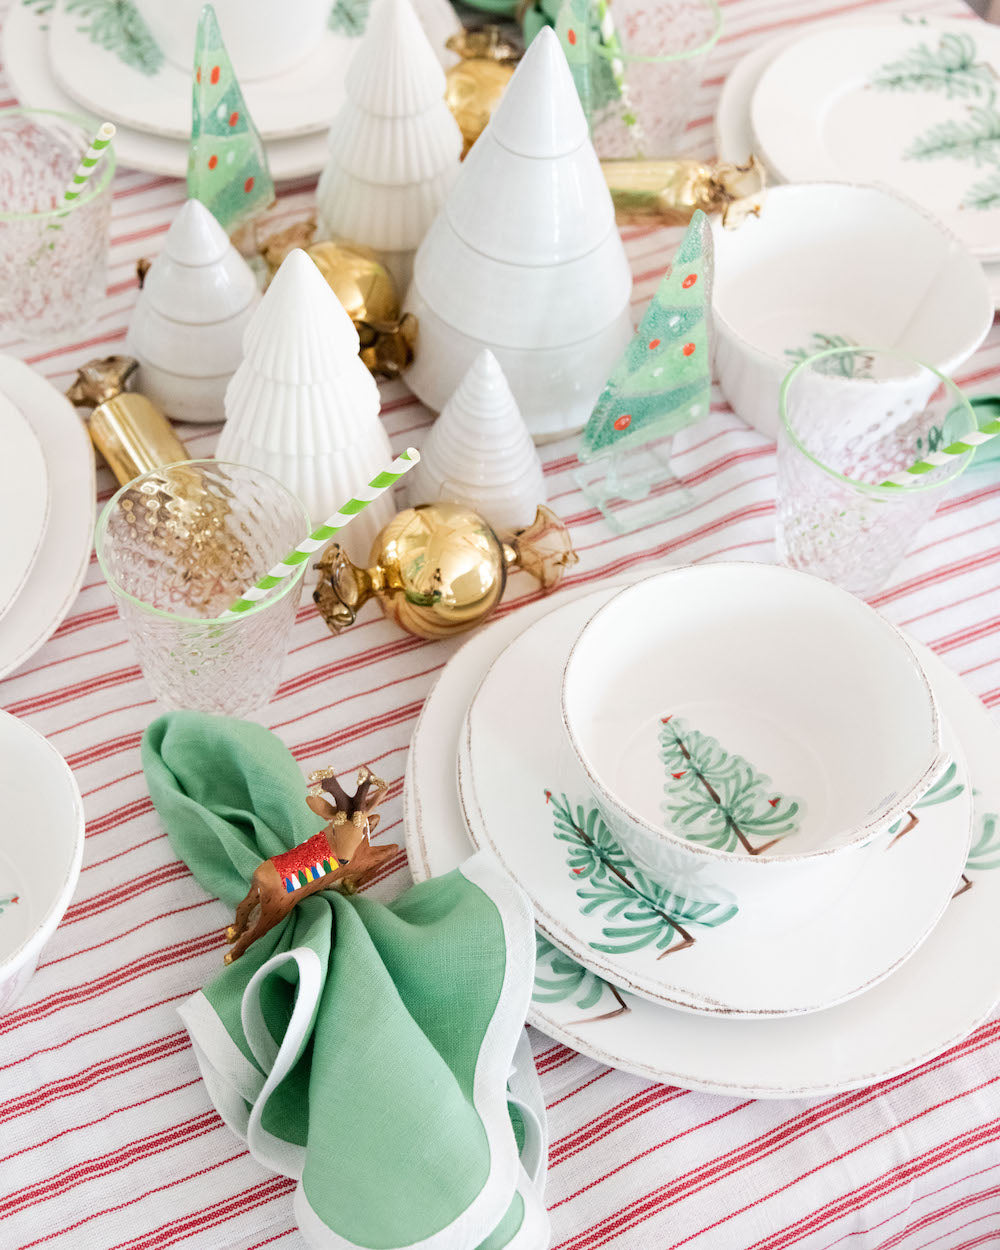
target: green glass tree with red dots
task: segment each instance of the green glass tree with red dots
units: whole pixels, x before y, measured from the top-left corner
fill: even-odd
[[[249,113],[223,41],[213,7],[206,3],[201,13],[196,39],[193,90],[193,118],[188,160],[187,183],[189,197],[200,199],[228,232],[274,202],[275,193],[262,140]]]
[[[605,387],[583,433],[578,456],[587,462],[619,448],[668,436],[704,417],[709,412],[710,380],[708,329],[712,272],[712,238],[708,218],[700,210],[695,213],[668,272],[660,284],[637,331]]]

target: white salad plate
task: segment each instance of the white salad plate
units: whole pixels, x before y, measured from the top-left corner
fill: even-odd
[[[868,992],[819,1013],[763,1019],[736,1019],[674,1010],[615,988],[538,936],[538,956],[530,1022],[554,1038],[596,1060],[652,1080],[725,1095],[748,1097],[817,1097],[873,1083],[921,1064],[957,1043],[990,1014],[1000,999],[1000,964],[983,956],[997,943],[1000,908],[1000,874],[987,870],[1000,867],[1000,781],[994,764],[1000,750],[1000,732],[982,705],[932,652],[916,647],[946,717],[961,741],[976,792],[973,847],[965,869],[973,885],[950,903],[932,935],[904,965]],[[443,875],[463,862],[475,850],[461,814],[454,765],[469,703],[489,666],[525,627],[552,610],[553,602],[541,599],[479,631],[448,663],[424,706],[411,743],[404,789],[404,824],[410,868],[416,880]],[[587,586],[560,591],[559,604],[590,592]],[[603,589],[609,599],[623,582]],[[843,932],[838,926],[829,936],[836,943]]]
[[[68,400],[23,362],[0,354],[0,393],[24,414],[39,443],[47,468],[51,504],[43,543],[17,597],[0,620],[0,678],[17,669],[44,644],[65,617],[82,586],[93,544],[95,485],[93,449],[84,424]]]
[[[46,16],[27,4],[14,1],[7,11],[2,30],[2,61],[13,90],[22,106],[77,113],[81,106],[55,81],[48,57],[48,29]],[[123,123],[118,125],[114,146],[119,166],[171,177],[184,178],[187,170],[188,140],[150,134]],[[326,163],[328,152],[325,132],[294,138],[264,141],[272,177],[278,182],[316,175]]]
[[[915,201],[946,224],[980,260],[1000,260],[1000,168],[995,164],[1000,146],[1000,112],[996,106],[1000,77],[1000,30],[986,23],[954,20],[909,24],[899,22],[834,25],[803,36],[779,52],[761,74],[751,100],[750,115],[754,138],[768,166],[785,182],[837,180],[883,183]]]
[[[717,155],[721,160],[738,164],[745,163],[753,152],[763,161],[763,154],[757,150],[750,118],[751,99],[763,73],[780,52],[789,47],[806,33],[818,29],[815,23],[791,33],[786,32],[770,38],[741,59],[730,72],[722,86],[715,118],[715,140]],[[983,266],[995,309],[1000,307],[1000,262],[985,262]],[[859,16],[850,19],[852,25],[875,23],[883,25],[888,21],[885,15]],[[920,26],[904,18],[901,23],[909,31],[919,31]],[[774,170],[767,167],[771,181],[782,182]],[[826,28],[844,22],[835,20],[823,24]]]
[[[7,473],[4,488],[0,495],[0,533],[3,537],[4,555],[0,565],[0,621],[10,609],[21,591],[41,548],[49,513],[50,491],[46,462],[39,439],[27,418],[11,399],[0,394],[0,442],[6,463],[14,469]]]
[[[80,794],[70,768],[47,740],[18,719],[0,711],[0,785],[4,798],[4,818],[0,839],[0,1011],[7,1009],[34,973],[42,947],[55,930],[70,901],[78,879],[84,844],[84,813]]]
[[[778,812],[799,807],[803,827],[781,838],[779,854],[794,860],[772,865],[776,885],[762,883],[748,901],[703,879],[713,866],[703,855],[676,864],[677,876],[665,887],[635,862],[598,811],[586,774],[566,739],[560,708],[561,669],[581,630],[606,598],[601,588],[529,625],[491,664],[471,704],[459,753],[459,796],[474,844],[489,848],[532,900],[537,926],[548,940],[607,981],[664,1005],[711,1014],[751,1017],[800,1014],[825,1008],[861,993],[889,974],[914,952],[941,917],[962,874],[971,837],[972,803],[960,747],[946,725],[944,745],[950,764],[941,781],[913,805],[918,824],[898,840],[890,832],[863,854],[846,852],[846,870],[837,870],[829,856],[814,857],[817,870],[829,861],[829,871],[806,875],[794,858],[796,840],[809,839],[810,805],[779,798]],[[772,766],[766,744],[761,758],[731,758],[738,780],[726,799],[731,810],[752,810],[760,786],[760,805],[767,812],[768,779],[758,769]],[[672,780],[677,761],[661,762],[630,739],[627,767],[642,770],[641,793],[688,797]],[[711,806],[700,786],[683,810],[673,803],[671,821],[696,846],[711,821],[699,809]],[[730,853],[761,877],[769,870],[766,855],[755,860],[738,851]],[[700,736],[715,754],[725,750],[726,742],[707,739],[688,724],[688,741]],[[823,810],[835,801],[830,787]]]
[[[56,81],[71,96],[90,111],[149,133],[187,141],[191,131],[192,76],[165,60],[154,74],[123,61],[114,50],[93,41],[74,13],[67,11],[65,0],[60,0],[49,15],[49,56]],[[246,105],[263,139],[287,138],[326,131],[344,99],[343,78],[358,40],[328,30],[306,59],[283,73],[241,84]]]

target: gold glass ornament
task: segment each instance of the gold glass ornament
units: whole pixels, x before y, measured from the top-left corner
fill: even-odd
[[[617,223],[672,226],[687,224],[698,208],[709,214],[720,211],[725,226],[738,226],[748,214],[759,214],[766,191],[766,176],[763,166],[752,155],[746,165],[738,165],[722,162],[703,163],[692,159],[624,160],[604,160],[601,166],[612,195]]]
[[[138,362],[129,356],[113,356],[89,361],[79,369],[76,380],[65,393],[74,405],[93,408],[87,424],[91,439],[104,458],[119,484],[124,485],[150,470],[188,459],[188,453],[163,413],[144,395],[126,390],[127,384],[138,367]]]
[[[458,32],[447,40],[446,47],[463,58],[447,72],[445,99],[459,126],[464,140],[463,158],[485,128],[497,106],[510,79],[521,53],[514,45],[504,39],[499,26],[489,25],[480,30]]]
[[[310,219],[293,225],[262,240],[260,252],[272,277],[292,249],[301,248],[307,252],[354,322],[360,341],[360,357],[373,376],[388,379],[397,377],[412,361],[417,337],[417,320],[413,314],[401,315],[401,298],[392,277],[372,249],[342,240],[311,242],[316,226],[315,220]]]
[[[578,562],[566,526],[548,507],[539,507],[533,524],[504,540],[473,510],[461,504],[437,503],[402,510],[376,538],[367,570],[353,565],[336,542],[327,547],[317,565],[321,577],[313,598],[331,631],[337,633],[354,623],[359,608],[374,596],[385,614],[410,633],[425,639],[447,638],[475,627],[489,616],[503,597],[509,566],[519,566],[536,578],[546,593],[558,586],[567,568]]]

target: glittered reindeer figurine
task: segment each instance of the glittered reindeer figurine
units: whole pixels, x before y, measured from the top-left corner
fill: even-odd
[[[255,869],[249,891],[237,907],[234,924],[228,927],[226,936],[231,948],[223,961],[228,965],[241,955],[251,944],[286,917],[303,898],[335,886],[351,894],[400,848],[396,845],[372,847],[369,839],[380,818],[371,811],[385,796],[388,785],[365,767],[359,770],[357,790],[349,796],[334,776],[332,768],[311,774],[307,803],[311,810],[330,822],[322,831],[292,849],[265,860]]]

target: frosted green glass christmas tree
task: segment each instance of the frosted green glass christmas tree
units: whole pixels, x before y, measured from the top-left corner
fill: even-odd
[[[213,7],[207,3],[201,11],[195,49],[192,128],[188,159],[187,184],[189,198],[201,200],[228,233],[275,201],[275,193],[262,140],[249,113],[222,38]]]
[[[669,465],[674,434],[708,415],[710,400],[709,316],[712,280],[712,234],[707,217],[699,210],[693,217],[668,272],[658,288],[637,331],[609,379],[581,436],[577,480],[588,500],[599,508],[616,532],[628,532],[671,514],[688,501]]]

